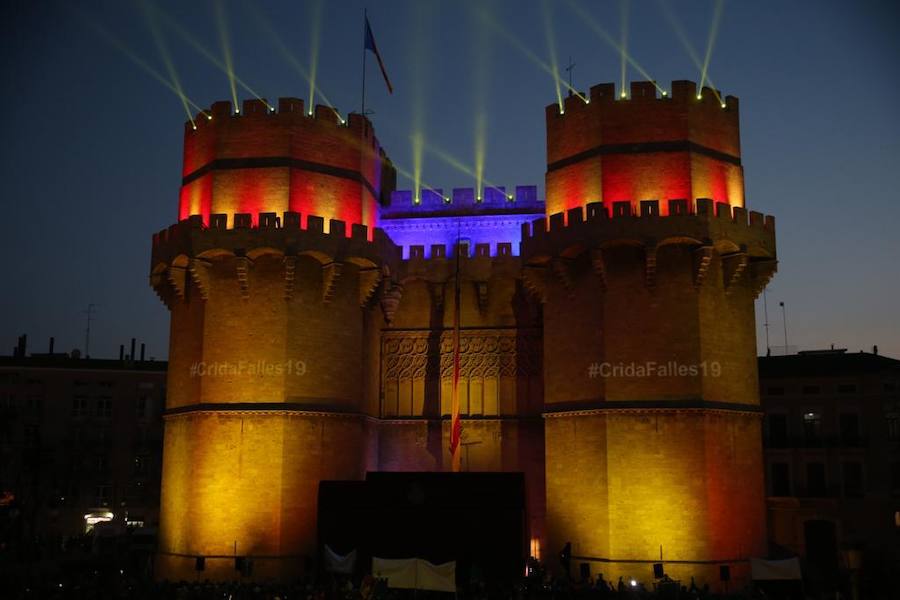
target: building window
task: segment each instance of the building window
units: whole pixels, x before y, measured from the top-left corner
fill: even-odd
[[[851,394],[856,393],[858,387],[854,384],[841,384],[836,387],[839,394]]]
[[[72,411],[72,417],[82,417],[87,416],[88,412],[88,401],[86,397],[81,396],[77,396],[73,398]]]
[[[859,415],[855,413],[842,413],[839,417],[841,441],[846,445],[851,446],[858,446],[860,442],[860,437]]]
[[[808,385],[802,387],[802,393],[805,395],[816,395],[820,393],[820,386],[814,385]]]
[[[825,468],[824,463],[818,462],[806,463],[807,491],[807,495],[813,497],[823,497],[827,496],[827,490]]]
[[[149,470],[149,465],[150,457],[143,455],[139,455],[134,458],[134,475],[146,475]]]
[[[96,410],[96,416],[99,418],[107,418],[111,417],[112,409],[112,399],[108,397],[102,397],[97,399]]]
[[[99,485],[95,487],[95,493],[94,502],[96,507],[108,506],[111,500],[111,485]]]
[[[782,387],[769,387],[767,390],[767,394],[770,396],[783,396],[784,394],[784,388]]]
[[[40,433],[38,427],[35,425],[24,425],[23,440],[26,448],[35,448],[39,446],[40,440]]]
[[[141,419],[146,418],[148,413],[149,399],[147,396],[141,396],[137,398],[136,405],[136,416]]]
[[[846,497],[861,497],[864,493],[864,485],[862,464],[858,462],[848,462],[843,464],[844,493]]]
[[[95,457],[95,468],[98,473],[103,473],[107,471],[109,464],[108,460],[108,456],[104,454],[100,454]]]
[[[27,403],[27,408],[30,414],[40,417],[42,412],[42,408],[43,400],[41,396],[37,395],[29,395],[26,401]]]
[[[80,493],[80,487],[78,482],[68,482],[63,485],[59,501],[62,506],[77,506]]]
[[[900,462],[891,462],[891,493],[896,496],[896,495],[900,495]]]
[[[788,419],[786,414],[773,413],[767,416],[769,439],[769,446],[776,448],[788,447]]]
[[[134,505],[141,505],[147,500],[147,486],[142,481],[138,481],[133,484],[126,487],[125,491],[128,503]]]
[[[0,393],[0,411],[4,411],[4,412],[13,410],[15,407],[15,399],[12,393],[4,392],[6,393]]]
[[[816,411],[810,411],[803,414],[803,427],[805,440],[809,443],[816,444],[821,441],[822,433],[822,416],[820,412]]]
[[[772,479],[771,484],[773,496],[791,496],[789,468],[788,463],[772,463],[771,468]]]
[[[888,438],[893,441],[896,441],[900,440],[900,413],[893,412],[886,414],[886,418]]]

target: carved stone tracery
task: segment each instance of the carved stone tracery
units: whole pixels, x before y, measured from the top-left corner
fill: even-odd
[[[539,375],[541,368],[541,339],[538,332],[511,329],[503,331],[478,329],[460,331],[460,375],[461,379],[509,377]],[[441,332],[390,332],[384,334],[382,344],[382,381],[432,378],[451,379],[453,374],[453,330],[445,330]],[[435,349],[440,353],[439,366],[434,355]],[[435,371],[439,368],[441,372],[428,373],[430,364]]]

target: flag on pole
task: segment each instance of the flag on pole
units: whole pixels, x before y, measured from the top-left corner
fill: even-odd
[[[367,16],[365,18],[365,37],[364,48],[371,51],[376,57],[387,87],[389,91],[392,95],[393,89],[388,77],[382,58],[377,48],[374,37]]]

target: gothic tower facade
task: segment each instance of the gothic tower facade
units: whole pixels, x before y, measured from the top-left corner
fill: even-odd
[[[593,571],[648,580],[661,556],[669,575],[717,583],[720,565],[729,565],[735,580],[746,575],[747,558],[765,552],[765,525],[753,301],[775,271],[774,219],[745,210],[736,99],[680,81],[663,97],[653,83],[636,82],[624,98],[609,84],[592,87],[587,104],[577,97],[547,108],[546,203],[534,187],[422,190],[420,197],[395,189],[395,171],[365,118],[351,113],[346,122],[327,106],[307,112],[301,100],[281,99],[276,109],[261,101],[246,102],[238,115],[228,103],[217,103],[185,129],[184,168],[177,224],[153,236],[151,284],[172,312],[157,575],[171,579],[291,578],[302,572],[318,552],[315,527],[319,481],[363,478],[367,471],[447,471],[455,285],[460,285],[463,469],[524,472],[531,550],[553,565],[555,552],[571,541],[575,562],[589,562]]]
[[[262,101],[246,101],[241,112],[232,114],[230,103],[218,103],[186,130],[180,222],[153,237],[151,283],[172,311],[162,482],[159,576],[171,579],[194,578],[232,579],[235,575],[235,556],[259,578],[290,578],[302,570],[304,561],[315,554],[315,516],[319,480],[361,478],[368,467],[366,404],[373,401],[365,385],[369,330],[376,326],[371,299],[382,280],[400,262],[398,249],[379,232],[371,229],[381,194],[390,192],[392,170],[366,119],[352,114],[346,124],[329,108],[320,106],[308,115],[301,100],[281,99],[277,113]],[[202,557],[204,572],[195,572],[198,556]]]
[[[587,103],[570,96],[562,112],[555,104],[547,107],[547,219],[524,228],[522,243],[524,276],[543,301],[547,523],[550,549],[572,542],[573,560],[592,563],[608,577],[644,578],[653,562],[663,562],[670,577],[718,582],[722,564],[735,579],[747,579],[750,557],[766,553],[764,486],[756,360],[754,301],[775,270],[774,219],[745,210],[740,153],[737,100],[687,82],[673,82],[671,94],[660,95],[654,82],[635,82],[629,93],[616,95],[612,84],[592,87]]]

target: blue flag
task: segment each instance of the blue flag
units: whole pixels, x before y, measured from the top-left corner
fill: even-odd
[[[367,17],[365,17],[365,35],[364,48],[372,52],[376,57],[389,92],[392,94],[393,90],[392,86],[390,82],[380,54],[377,48],[373,34]]]

